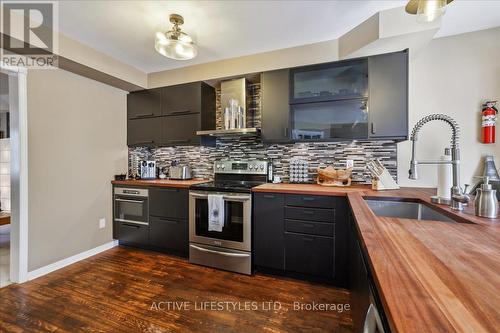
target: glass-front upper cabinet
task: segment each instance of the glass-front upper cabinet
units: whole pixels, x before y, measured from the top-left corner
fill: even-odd
[[[337,140],[366,139],[368,136],[368,111],[366,98],[353,99],[313,103],[291,104],[291,110],[292,140],[297,141],[326,141]]]
[[[311,66],[292,69],[290,73],[291,86],[290,93],[290,104],[349,99],[354,98],[367,97],[368,91],[368,64],[367,59],[359,59]]]

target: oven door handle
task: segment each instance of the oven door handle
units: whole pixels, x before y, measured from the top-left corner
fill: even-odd
[[[146,200],[145,199],[141,200],[127,199],[116,198],[115,201],[121,202],[136,203],[142,203]]]
[[[143,222],[131,220],[118,218],[117,218],[113,219],[118,222],[122,222],[135,224],[142,225],[146,225],[146,226],[150,224],[146,222]]]
[[[250,200],[252,198],[249,196],[230,196],[224,195],[223,198],[224,200],[229,201],[242,201],[242,202]],[[208,197],[208,195],[206,194],[190,193],[190,196],[197,198],[202,198],[207,199]]]
[[[189,246],[197,250],[208,253],[212,253],[229,257],[249,257],[250,255],[251,254],[233,253],[223,252],[207,249],[194,245],[190,244],[192,245]]]

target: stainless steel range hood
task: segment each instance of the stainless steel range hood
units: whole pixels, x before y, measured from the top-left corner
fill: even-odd
[[[238,78],[236,79],[227,80],[221,82],[220,103],[220,110],[218,110],[221,114],[222,122],[224,122],[224,109],[230,106],[231,101],[236,101],[239,106],[243,108],[243,112],[246,126],[248,124],[248,120],[249,92],[246,78]],[[227,136],[256,136],[260,135],[260,128],[251,127],[249,128],[242,128],[220,129],[196,131],[196,134],[202,136],[226,137]]]

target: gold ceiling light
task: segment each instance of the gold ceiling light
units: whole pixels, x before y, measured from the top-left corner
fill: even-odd
[[[426,23],[431,22],[442,16],[446,10],[446,5],[452,2],[454,0],[410,0],[406,6],[405,9],[407,13],[417,15],[417,21],[419,22]]]
[[[156,32],[155,47],[156,51],[166,57],[177,60],[188,60],[197,56],[197,46],[189,35],[181,31],[180,25],[184,23],[183,17],[177,14],[171,14],[169,18],[173,26],[172,30],[164,33],[162,32]]]

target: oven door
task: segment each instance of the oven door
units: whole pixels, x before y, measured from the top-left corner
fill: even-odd
[[[251,251],[251,194],[199,191],[190,191],[189,198],[189,224],[190,242],[215,246],[245,251]],[[208,231],[208,219],[209,215],[208,204],[208,194],[220,194],[224,196],[225,206],[225,219],[224,226],[221,232],[212,231]]]
[[[115,188],[114,195],[114,221],[143,225],[148,225],[149,221],[148,202],[148,189],[135,189]]]

